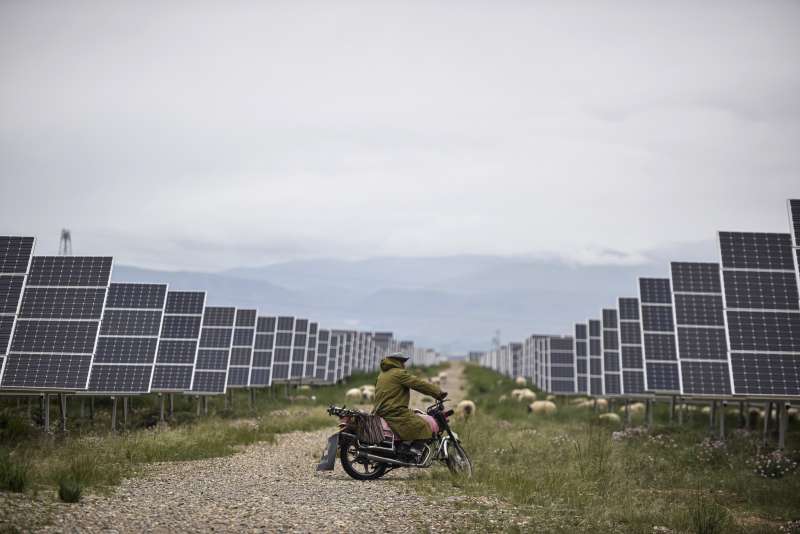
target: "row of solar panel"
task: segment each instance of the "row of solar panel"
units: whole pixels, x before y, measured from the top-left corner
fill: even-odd
[[[789,234],[771,233],[719,232],[721,263],[672,262],[669,278],[639,278],[638,297],[618,298],[617,307],[602,309],[600,317],[575,324],[571,337],[531,336],[523,345],[518,357],[510,345],[482,355],[481,363],[507,375],[529,377],[541,389],[553,393],[635,397],[656,394],[722,398],[732,396],[755,398],[800,398],[800,200],[790,200],[788,204],[792,230]],[[553,348],[554,342],[560,347],[567,339],[572,345],[570,352]]]
[[[346,330],[320,330],[316,322],[294,317],[259,317],[256,310],[206,305],[206,291],[169,291],[166,284],[111,283],[112,257],[33,257],[35,240],[31,237],[0,236],[0,389],[23,391],[70,391],[95,394],[131,394],[151,392],[190,392],[196,394],[218,394],[235,387],[264,387],[280,381],[335,382],[356,371],[373,370],[391,343],[391,334],[381,333],[379,343],[371,333]]]

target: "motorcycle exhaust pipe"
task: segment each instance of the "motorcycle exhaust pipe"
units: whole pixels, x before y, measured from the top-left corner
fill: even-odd
[[[363,452],[359,452],[359,457],[375,462],[384,463],[401,467],[419,467],[419,465],[413,463],[403,462],[399,460],[387,458]]]

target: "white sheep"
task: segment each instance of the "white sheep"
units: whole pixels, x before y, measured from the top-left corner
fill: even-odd
[[[470,400],[461,400],[457,405],[455,409],[456,414],[466,419],[470,416],[476,412],[476,406],[474,402]]]
[[[536,401],[528,406],[528,412],[538,415],[550,415],[554,414],[557,410],[556,404],[550,401]]]
[[[639,402],[635,402],[628,405],[628,411],[630,415],[640,415],[645,413],[646,407],[644,403]],[[617,410],[621,413],[625,413],[625,406],[623,405]]]
[[[577,397],[570,400],[570,404],[578,406],[583,404],[587,402],[587,399],[584,397]]]
[[[530,402],[536,401],[537,398],[536,393],[531,390],[526,388],[522,393],[519,400],[521,401]]]
[[[367,390],[362,393],[363,397],[363,400],[366,401],[372,402],[374,399],[375,395],[374,391],[370,390]]]
[[[445,384],[447,380],[448,376],[448,373],[444,371],[443,371],[438,374],[438,377],[441,384]]]
[[[515,381],[516,385],[523,386],[527,385],[527,381],[525,377],[519,376],[515,378]]]
[[[618,414],[608,412],[610,413],[603,413],[598,416],[598,420],[602,423],[609,424],[620,424],[621,420]]]
[[[430,382],[435,385],[440,385],[441,381],[439,377],[437,376],[433,376],[435,377],[430,378]]]
[[[554,395],[547,395],[546,400],[549,401],[554,401],[556,400],[556,396]]]
[[[598,409],[602,409],[607,410],[608,406],[608,402],[606,399],[602,398],[598,398],[597,400],[596,398],[596,405]]]
[[[346,400],[351,401],[357,402],[362,400],[363,394],[361,390],[357,388],[351,388],[346,393]]]

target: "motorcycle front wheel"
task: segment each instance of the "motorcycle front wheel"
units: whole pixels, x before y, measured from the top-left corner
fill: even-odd
[[[351,477],[357,480],[373,480],[381,478],[385,473],[387,469],[387,465],[383,463],[378,463],[363,459],[358,459],[358,448],[356,444],[352,442],[343,442],[340,446],[340,462],[345,472]]]
[[[473,467],[471,461],[462,446],[455,440],[452,439],[447,441],[447,453],[446,464],[448,468],[453,475],[457,475],[464,476],[468,478],[472,476],[473,472]]]

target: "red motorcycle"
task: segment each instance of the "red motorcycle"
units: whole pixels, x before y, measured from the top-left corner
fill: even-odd
[[[331,405],[327,410],[329,415],[339,417],[339,431],[328,439],[327,447],[317,468],[318,471],[330,471],[334,469],[336,455],[338,450],[342,467],[348,475],[357,480],[371,480],[378,479],[391,470],[402,467],[419,468],[430,468],[436,460],[443,462],[452,473],[471,477],[473,470],[472,464],[460,442],[458,435],[451,430],[448,419],[454,414],[453,410],[445,409],[444,401],[438,401],[423,412],[415,409],[415,413],[426,420],[431,428],[433,438],[423,441],[399,441],[386,422],[381,417],[382,438],[374,439],[369,443],[358,438],[365,434],[358,428],[369,414],[356,410]]]

